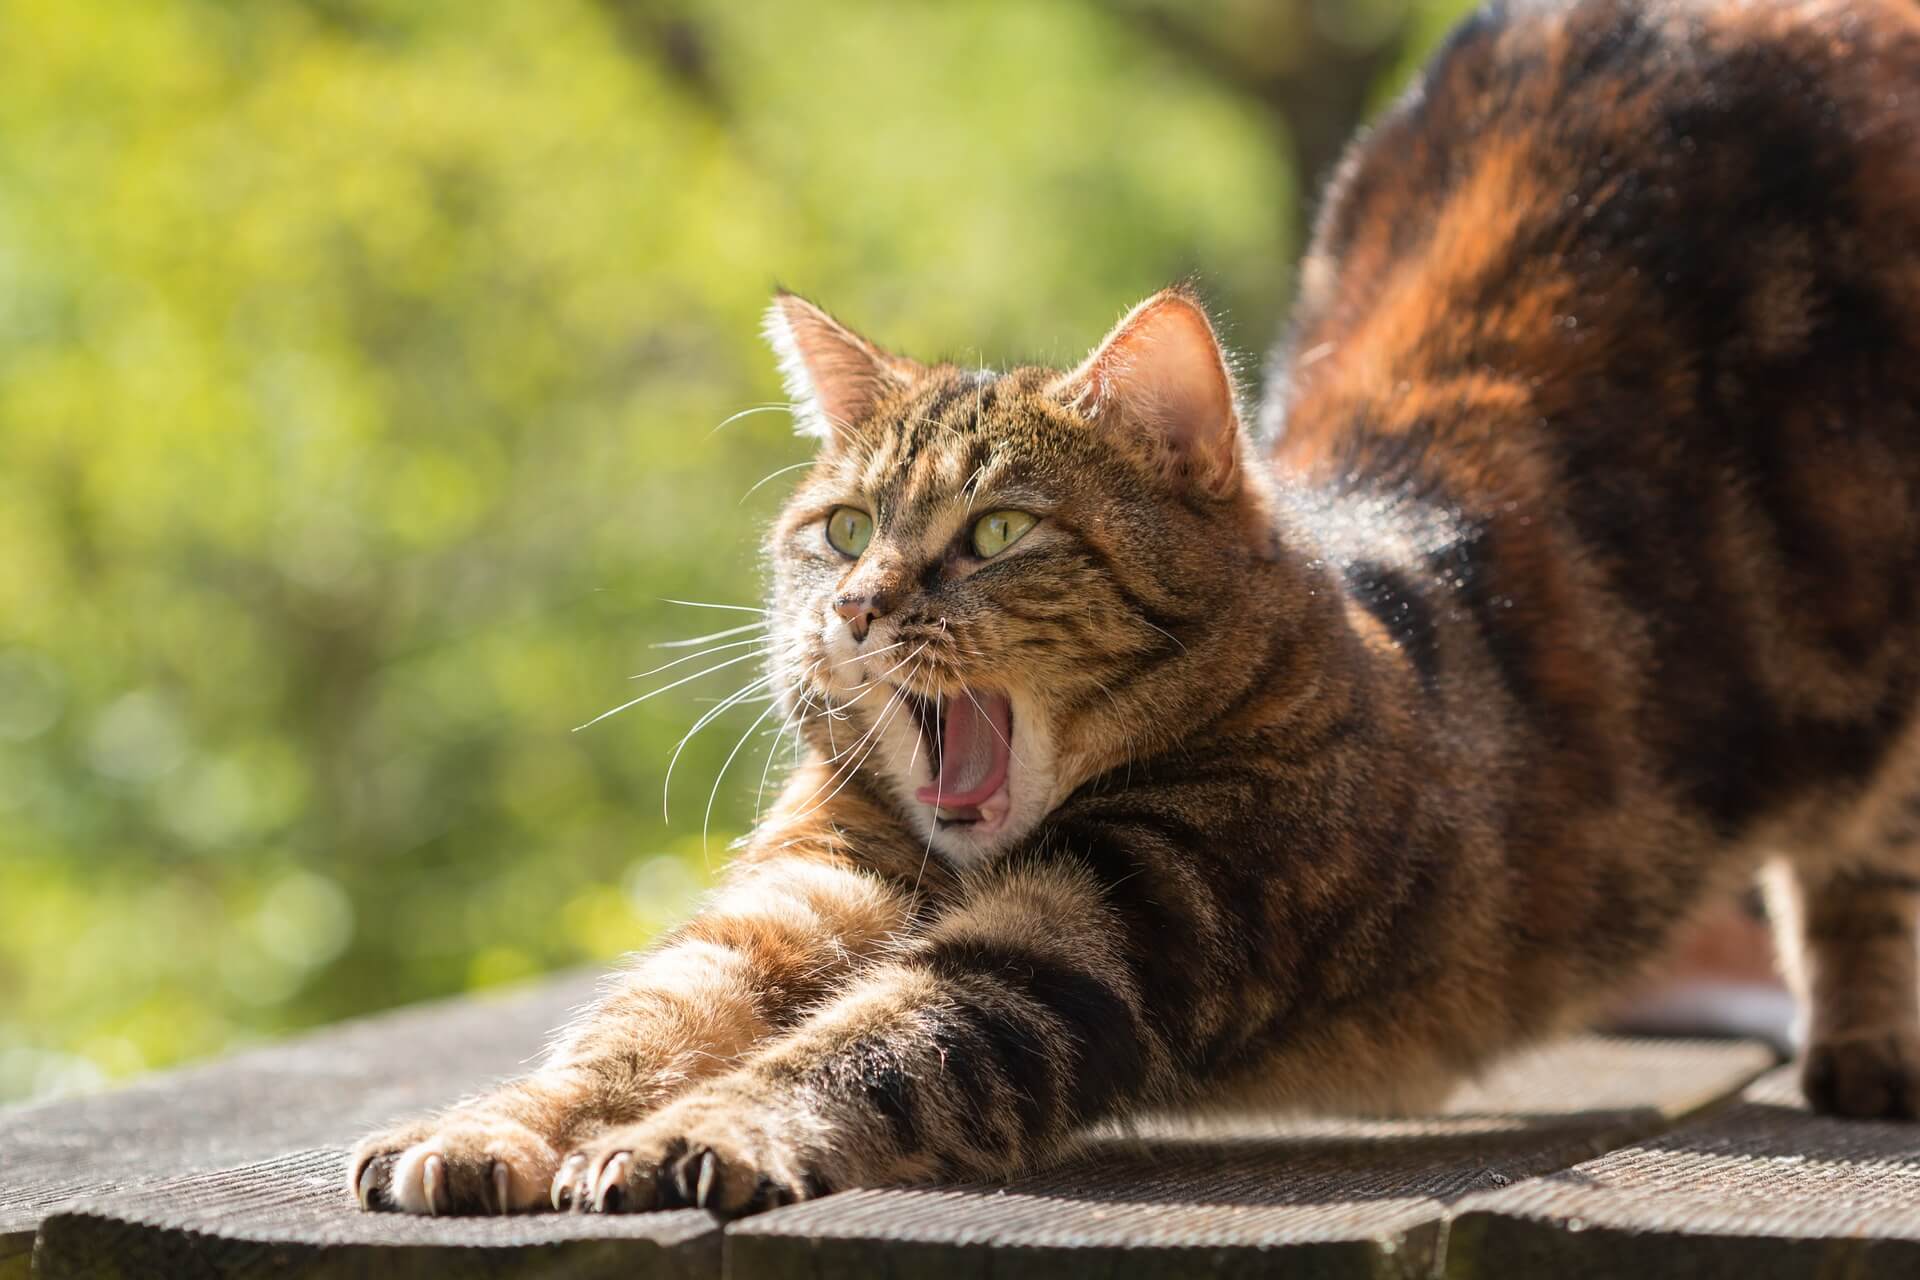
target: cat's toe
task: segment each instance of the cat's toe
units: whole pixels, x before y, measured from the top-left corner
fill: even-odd
[[[552,1190],[554,1205],[595,1212],[626,1212],[676,1208],[703,1208],[723,1217],[735,1217],[785,1205],[825,1192],[821,1179],[808,1173],[802,1160],[771,1126],[756,1124],[752,1117],[670,1110],[650,1121],[605,1135],[590,1149],[568,1157]]]
[[[634,1152],[616,1134],[588,1151],[578,1151],[568,1156],[554,1175],[549,1192],[550,1205],[556,1210],[578,1212],[629,1212],[681,1206],[656,1194],[650,1175],[654,1166],[637,1162]]]
[[[490,1119],[448,1120],[442,1127],[418,1126],[391,1136],[376,1137],[361,1144],[349,1166],[349,1187],[363,1209],[427,1215],[516,1213],[544,1207],[557,1158],[551,1146],[531,1131],[511,1122]]]
[[[723,1151],[711,1146],[699,1146],[675,1161],[671,1173],[674,1185],[689,1203],[728,1218],[755,1213],[796,1202],[803,1197],[804,1177],[795,1177],[790,1167],[781,1167],[782,1161],[757,1159],[754,1155],[738,1151]]]
[[[1898,1030],[1819,1041],[1810,1046],[1802,1073],[1802,1087],[1810,1105],[1821,1113],[1853,1118],[1915,1119],[1920,1107],[1920,1030]]]
[[[564,1160],[556,1171],[549,1190],[549,1201],[552,1208],[559,1211],[581,1210],[590,1207],[591,1195],[587,1182],[589,1170],[589,1158],[584,1152],[574,1152]]]
[[[664,1195],[655,1178],[661,1157],[641,1125],[611,1132],[587,1149],[572,1153],[562,1163],[551,1185],[550,1200],[554,1208],[579,1212],[619,1213],[681,1206],[669,1195]]]

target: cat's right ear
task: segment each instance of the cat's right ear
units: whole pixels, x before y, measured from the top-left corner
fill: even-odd
[[[799,433],[827,442],[838,438],[866,416],[887,396],[912,384],[924,370],[915,362],[888,352],[850,330],[812,302],[784,290],[777,293],[765,316],[764,333],[777,356]]]
[[[1228,498],[1239,484],[1240,429],[1234,384],[1224,355],[1203,306],[1190,289],[1177,286],[1158,293],[1133,309],[1079,367],[1056,378],[1049,390],[1091,420],[1150,448],[1170,476],[1183,479],[1215,498]]]

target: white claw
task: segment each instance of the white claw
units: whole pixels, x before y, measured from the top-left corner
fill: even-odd
[[[706,1208],[717,1171],[717,1157],[709,1150],[702,1153],[699,1161],[695,1192],[695,1205],[699,1208]]]
[[[587,1162],[585,1155],[575,1154],[567,1158],[556,1173],[550,1189],[550,1203],[556,1211],[566,1208],[578,1210],[585,1206],[576,1199],[565,1206],[562,1202],[563,1195],[576,1188]]]
[[[497,1215],[505,1216],[512,1211],[509,1201],[511,1179],[511,1170],[504,1161],[495,1161],[492,1170]]]
[[[604,1211],[608,1191],[624,1185],[631,1162],[629,1155],[623,1152],[616,1155],[607,1161],[598,1180],[593,1200],[594,1211]]]
[[[375,1160],[370,1159],[360,1168],[356,1181],[356,1191],[360,1207],[364,1210],[371,1209],[371,1198],[378,1181],[377,1164]]]
[[[423,1190],[428,1214],[437,1217],[447,1199],[447,1174],[444,1159],[438,1154],[430,1154],[425,1159],[422,1169]]]

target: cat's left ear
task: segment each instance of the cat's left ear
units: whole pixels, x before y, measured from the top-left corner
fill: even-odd
[[[799,433],[830,442],[869,415],[884,398],[916,381],[924,371],[915,361],[888,352],[847,328],[817,305],[784,290],[777,293],[765,316],[764,332],[779,361]]]
[[[1172,473],[1186,477],[1214,498],[1230,497],[1238,487],[1239,418],[1227,362],[1203,307],[1189,290],[1177,286],[1154,295],[1131,310],[1081,365],[1057,379],[1049,390],[1090,420],[1142,439],[1158,452]]]

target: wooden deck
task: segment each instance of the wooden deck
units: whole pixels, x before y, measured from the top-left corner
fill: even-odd
[[[360,1213],[343,1191],[343,1150],[363,1130],[510,1074],[588,986],[576,977],[496,1000],[452,1002],[370,1019],[93,1097],[0,1111],[0,1277],[315,1276],[815,1277],[1298,1276],[1407,1280],[1430,1277],[1920,1277],[1920,1126],[1829,1121],[1805,1113],[1787,1070],[1761,1045],[1584,1037],[1520,1060],[1456,1099],[1444,1114],[1415,1120],[1219,1120],[1202,1127],[1151,1124],[1097,1141],[1087,1160],[1010,1186],[842,1194],[723,1227],[701,1211],[603,1218],[422,1219]]]

